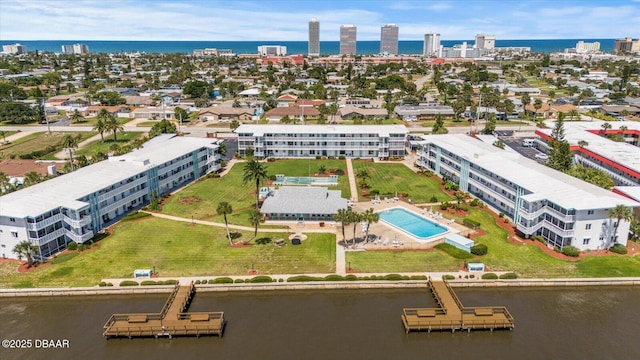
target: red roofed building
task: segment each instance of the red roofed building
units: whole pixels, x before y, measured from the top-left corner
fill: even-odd
[[[280,56],[264,57],[259,60],[261,65],[265,66],[271,63],[274,65],[281,65],[285,63],[296,65],[304,65],[304,57],[301,55],[291,55],[289,56]]]

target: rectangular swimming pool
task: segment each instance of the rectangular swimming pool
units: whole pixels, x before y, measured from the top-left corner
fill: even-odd
[[[390,225],[410,234],[415,237],[424,240],[448,232],[448,229],[402,208],[394,208],[392,209],[384,210],[379,213],[381,220]]]

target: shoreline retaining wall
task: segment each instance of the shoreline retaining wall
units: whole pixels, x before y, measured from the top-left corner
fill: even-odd
[[[426,288],[426,280],[405,280],[403,281],[344,281],[328,282],[320,281],[316,282],[264,283],[249,284],[245,283],[233,284],[208,284],[196,285],[198,292],[262,291],[299,290],[367,289],[421,288]],[[640,286],[640,278],[586,278],[582,279],[525,279],[503,280],[476,280],[466,279],[448,281],[453,288],[475,287],[485,287],[489,288],[506,287],[543,287],[562,286],[566,287],[583,286]],[[174,289],[173,285],[158,286],[106,287],[64,288],[0,289],[0,298],[17,297],[77,296],[103,295],[152,294],[168,294]]]

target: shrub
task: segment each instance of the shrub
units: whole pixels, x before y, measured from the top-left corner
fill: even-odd
[[[498,279],[498,276],[494,273],[486,273],[482,275],[481,278],[485,280],[491,280]]]
[[[569,245],[563,247],[562,252],[564,255],[572,257],[578,257],[580,253],[580,250],[573,246]]]
[[[107,285],[108,287],[112,287],[114,285],[110,282],[108,282]]]
[[[343,155],[341,155],[337,158],[340,160],[345,160],[345,156]]]
[[[124,221],[129,221],[137,219],[151,216],[150,214],[143,212],[138,212],[137,210],[131,212],[121,220]]]
[[[410,280],[427,280],[427,276],[423,275],[414,275],[409,277]]]
[[[326,281],[344,281],[344,278],[340,275],[326,275],[323,280]]]
[[[474,279],[475,277],[475,275],[474,274],[470,274],[469,278],[470,276],[470,279]]]
[[[242,279],[237,279],[233,282],[236,283],[244,283],[244,280]]]
[[[207,174],[206,178],[220,178],[220,174],[216,173],[211,173]]]
[[[336,169],[334,172],[335,175],[339,175],[340,176],[344,175],[344,170],[340,169]]]
[[[268,283],[273,282],[273,279],[271,277],[267,276],[256,276],[256,277],[249,279],[248,279],[244,282],[249,283]]]
[[[618,254],[627,254],[627,249],[624,245],[616,243],[613,247],[610,248],[610,252],[611,251]]]
[[[284,282],[284,279],[280,278],[278,280],[279,283]]]
[[[474,198],[470,203],[471,206],[474,207],[479,206],[480,202],[480,200],[476,198]]]
[[[196,285],[201,284],[201,280],[197,280],[194,282]]]
[[[355,281],[359,279],[355,276],[356,275],[351,274],[347,275],[344,278],[345,281]]]
[[[377,189],[372,189],[371,191],[370,189],[369,195],[371,196],[375,196],[380,194],[380,191]]]
[[[120,282],[119,286],[137,286],[139,285],[138,282],[129,280],[127,280]]]
[[[518,278],[517,274],[510,272],[512,273],[506,273],[499,276],[500,279],[516,279]]]
[[[287,282],[305,282],[318,281],[322,281],[322,278],[317,277],[313,277],[305,275],[300,275],[296,276],[288,277]]]
[[[464,225],[471,228],[476,229],[480,227],[481,223],[477,221],[468,218],[464,218],[466,219],[463,219],[463,225]]]
[[[472,254],[480,256],[485,255],[487,254],[488,250],[487,246],[484,244],[477,244],[471,247],[471,252]]]
[[[76,242],[72,241],[67,244],[67,249],[70,250],[77,250],[78,246]]]
[[[99,285],[100,287],[104,287],[108,285],[107,284],[106,282],[100,282]]]
[[[319,156],[318,154],[315,158],[316,160],[320,160],[321,158],[320,154]]]
[[[405,280],[404,279],[404,277],[398,274],[389,274],[385,276],[384,275],[384,280],[395,281]]]
[[[505,214],[504,212],[500,212],[499,215],[500,218],[502,218],[506,215]]]
[[[540,235],[536,235],[531,237],[532,240],[542,242],[540,243],[546,244],[547,242],[544,238],[544,237]]]
[[[143,286],[158,285],[160,283],[161,284],[164,282],[160,281],[158,284],[158,282],[151,280],[144,280],[146,281],[142,281],[140,284]]]
[[[447,210],[450,205],[449,202],[443,201],[440,205],[440,209],[443,210]]]
[[[163,282],[159,281],[158,284],[159,285],[174,285],[178,284],[178,281],[176,280],[166,280]]]
[[[455,278],[455,276],[451,275],[443,275],[443,280],[454,280]]]
[[[445,252],[451,256],[457,259],[468,259],[473,258],[473,255],[455,247],[449,244],[442,243],[437,245],[434,247]]]
[[[438,200],[436,196],[434,195],[430,198],[430,202],[433,203],[439,202],[438,201]]]

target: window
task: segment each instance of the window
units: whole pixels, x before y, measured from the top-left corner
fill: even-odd
[[[18,236],[18,232],[12,231],[11,232],[11,236],[15,238],[19,237]]]
[[[583,245],[588,245],[590,241],[590,238],[584,238],[583,241]]]
[[[9,217],[10,222],[16,222],[15,218],[11,217],[10,219]]]
[[[594,214],[594,210],[588,210],[587,213],[589,215],[593,215]]]
[[[591,225],[593,224],[586,224],[585,229],[586,230],[590,230],[591,229]]]

